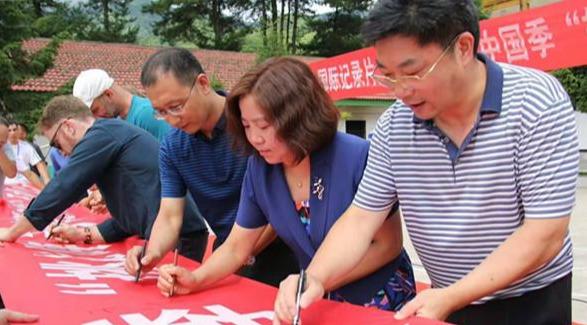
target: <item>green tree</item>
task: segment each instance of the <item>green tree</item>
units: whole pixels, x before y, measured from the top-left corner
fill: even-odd
[[[478,15],[480,20],[488,19],[490,17],[490,13],[483,8],[482,0],[474,0],[474,2],[476,6],[478,9]]]
[[[4,115],[8,113],[5,101],[6,95],[11,92],[10,87],[34,76],[42,75],[51,65],[58,49],[61,39],[57,37],[52,40],[46,47],[32,54],[25,51],[21,48],[22,41],[28,39],[34,35],[31,25],[35,18],[34,9],[30,2],[18,1],[0,1],[0,109]]]
[[[133,24],[136,19],[129,17],[129,5],[132,0],[89,0],[86,6],[89,17],[93,17],[85,30],[79,32],[77,38],[105,42],[113,42],[132,43],[136,42],[139,27]]]
[[[150,4],[143,7],[143,12],[160,16],[160,20],[154,23],[153,33],[172,45],[178,42],[190,42],[199,47],[227,50],[239,50],[242,45],[243,38],[250,31],[243,22],[240,16],[249,5],[249,1],[239,0],[192,0],[179,2],[175,0],[155,0]]]
[[[363,47],[363,43],[360,34],[360,30],[363,20],[372,1],[368,0],[354,1],[356,0],[327,0],[323,2],[334,10],[328,14],[316,15],[308,21],[308,27],[316,32],[311,42],[303,47],[306,53],[312,55],[329,57],[359,49]]]
[[[569,69],[563,69],[551,72],[559,80],[570,96],[576,110],[587,113],[587,66],[580,67]]]
[[[75,39],[84,39],[89,31],[93,24],[91,17],[90,17],[87,9],[81,4],[74,7],[71,7],[64,3],[58,3],[52,7],[41,7],[42,16],[37,17],[32,26],[35,35],[41,37],[52,37],[61,33],[68,35],[68,38]]]

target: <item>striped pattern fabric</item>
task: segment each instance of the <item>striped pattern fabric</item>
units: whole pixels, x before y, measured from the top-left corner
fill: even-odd
[[[557,80],[544,72],[493,62],[485,57],[479,56],[487,65],[488,82],[478,122],[465,142],[458,150],[451,150],[452,142],[429,122],[416,119],[409,107],[398,101],[381,116],[373,136],[367,167],[353,203],[361,208],[373,211],[388,209],[399,200],[405,223],[412,241],[431,279],[432,287],[446,287],[468,274],[519,227],[525,218],[554,218],[570,216],[574,203],[579,161],[578,140],[573,109],[568,96]],[[573,262],[571,241],[567,233],[562,250],[552,261],[507,288],[476,302],[481,303],[490,299],[511,297],[544,287],[571,272]]]
[[[185,196],[188,189],[202,214],[218,237],[225,237],[235,220],[240,198],[241,186],[246,168],[247,158],[232,150],[231,142],[225,129],[225,120],[224,115],[214,129],[212,138],[208,139],[202,134],[188,134],[181,130],[173,128],[161,144],[160,151],[161,194],[163,198],[180,198]],[[220,232],[221,228],[226,228],[226,234]]]

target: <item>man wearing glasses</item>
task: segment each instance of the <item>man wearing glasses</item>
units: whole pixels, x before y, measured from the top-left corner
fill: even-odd
[[[50,139],[51,145],[70,157],[69,164],[56,175],[10,228],[0,228],[0,241],[13,241],[26,232],[35,229],[42,230],[64,211],[79,200],[92,184],[96,184],[103,195],[112,217],[96,226],[78,227],[64,223],[50,230],[54,239],[66,243],[79,243],[94,244],[114,242],[136,235],[142,238],[147,238],[159,208],[160,194],[159,168],[157,159],[159,148],[158,141],[147,132],[118,119],[95,119],[87,108],[80,100],[72,96],[59,96],[52,99],[44,109],[39,126],[43,134]],[[179,251],[186,257],[201,261],[207,239],[207,232],[195,216],[196,210],[192,207],[188,207],[184,210],[186,219],[180,232],[182,241],[186,238],[189,245],[179,245]]]
[[[568,223],[574,203],[579,161],[578,141],[573,109],[568,95],[557,80],[543,72],[495,62],[478,52],[479,26],[474,1],[436,0],[381,0],[371,11],[363,28],[364,38],[375,47],[378,65],[373,78],[385,85],[398,101],[380,117],[372,139],[367,166],[353,203],[334,226],[306,272],[308,286],[301,302],[303,308],[323,296],[323,288],[356,265],[392,206],[399,202],[408,232],[432,283],[432,288],[421,292],[395,316],[400,319],[415,315],[462,324],[571,324],[571,274],[573,262]],[[290,322],[294,313],[297,276],[292,276],[283,282],[275,304],[277,318]]]
[[[219,247],[227,237],[235,221],[247,158],[232,151],[231,142],[227,134],[224,114],[225,94],[212,89],[208,78],[200,64],[190,51],[183,49],[171,48],[161,50],[149,58],[142,68],[141,82],[156,112],[157,118],[164,119],[174,127],[162,143],[160,149],[160,165],[162,192],[161,207],[155,223],[145,256],[141,261],[144,270],[153,268],[172,247],[182,222],[181,217],[186,194],[190,192],[200,211],[216,235],[215,248]],[[287,275],[298,269],[292,252],[276,236],[272,229],[267,229],[263,238],[259,241],[257,252],[268,246],[262,253],[256,256],[256,262],[242,274],[275,286]],[[142,248],[137,247],[127,255],[127,271],[134,275],[139,267],[137,260]]]
[[[154,112],[151,104],[148,99],[134,95],[128,90],[115,82],[104,70],[98,69],[90,69],[81,72],[74,83],[73,90],[73,95],[83,101],[85,105],[89,108],[94,116],[98,118],[113,118],[120,117],[128,122],[145,130],[153,135],[160,141],[165,137],[170,128],[168,124],[161,120],[157,120],[154,116]]]

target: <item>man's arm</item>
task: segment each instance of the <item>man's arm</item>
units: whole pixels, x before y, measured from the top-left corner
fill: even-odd
[[[5,228],[0,228],[0,242],[13,242],[21,236],[27,232],[35,229],[33,225],[29,221],[27,218],[22,215],[17,218],[15,223],[11,227]]]
[[[100,244],[105,243],[105,241],[97,226],[95,225],[82,227],[69,225],[65,224],[62,224],[52,229],[51,232],[53,235],[52,237],[55,241],[66,244],[71,243],[79,243],[83,242],[89,244]]]
[[[173,249],[177,242],[183,221],[183,217],[185,205],[185,198],[162,198],[159,211],[152,228],[147,250],[141,262],[143,265],[142,272],[145,273],[151,269],[164,257],[166,253]],[[138,271],[139,265],[138,259],[142,251],[142,247],[130,249],[127,253],[125,268],[129,274],[134,275]]]
[[[397,318],[404,318],[412,314],[435,319],[445,319],[453,312],[481,298],[494,293],[529,274],[550,261],[560,252],[568,229],[569,217],[550,219],[529,219],[479,265],[466,276],[449,287],[442,289],[430,289],[423,292],[405,306],[398,314]]]
[[[366,210],[352,204],[330,230],[324,241],[315,255],[307,270],[307,274],[317,280],[326,288],[331,288],[337,279],[352,271],[365,255],[376,233],[381,227],[390,210],[379,211],[375,212]]]
[[[15,311],[8,309],[0,309],[0,325],[3,325],[13,323],[31,323],[36,322],[40,319],[38,315],[31,314],[27,314],[20,312]]]
[[[79,200],[89,187],[98,180],[117,157],[121,146],[119,139],[114,138],[105,128],[91,128],[73,150],[69,163],[60,173],[55,176],[37,197],[35,201],[24,213],[31,223],[39,230],[47,226],[53,219]]]
[[[29,169],[26,170],[22,172],[22,173],[32,185],[40,190],[43,190],[45,186],[45,185],[37,175]]]
[[[46,184],[50,181],[50,177],[47,169],[47,165],[42,161],[41,161],[35,165],[37,168],[43,181],[45,185]]]
[[[17,172],[17,170],[15,162],[9,158],[5,152],[5,151],[0,148],[0,168],[6,177],[12,178],[16,176]]]

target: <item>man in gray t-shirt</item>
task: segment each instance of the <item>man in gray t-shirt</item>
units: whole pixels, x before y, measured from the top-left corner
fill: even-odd
[[[6,145],[8,136],[8,123],[4,119],[0,118],[0,146],[3,150],[0,150],[0,199],[3,195],[3,191],[4,183],[5,176],[12,178],[16,176],[16,169],[15,158],[13,153],[9,146]]]

